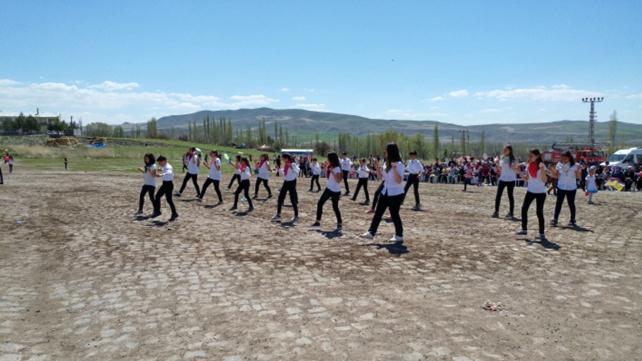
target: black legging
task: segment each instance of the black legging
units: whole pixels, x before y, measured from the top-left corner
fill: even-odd
[[[366,199],[366,202],[369,202],[368,182],[368,178],[359,178],[357,186],[354,194],[352,198],[352,200],[356,200],[359,192],[362,187],[363,187]]]
[[[239,185],[241,181],[240,174],[234,174],[230,181],[229,186],[228,184],[228,189],[230,189],[235,181],[237,181]]]
[[[319,175],[312,175],[311,180],[310,187],[310,191],[312,191],[315,183],[316,183],[318,189],[316,190],[318,191],[322,190],[321,189],[319,181]]]
[[[546,193],[537,193],[527,192],[525,196],[524,201],[522,207],[521,215],[522,229],[527,231],[528,215],[528,211],[531,204],[533,200],[536,200],[536,212],[538,220],[539,226],[539,233],[544,235],[545,227],[544,216],[543,211],[546,198]]]
[[[248,203],[250,209],[253,209],[253,206],[251,198],[249,196],[250,181],[248,180],[241,180],[235,192],[235,196],[234,203],[233,207],[236,208],[238,204],[238,199],[240,194],[243,193]]]
[[[571,215],[571,223],[576,223],[576,212],[575,199],[577,190],[567,191],[569,190],[564,190],[557,188],[557,195],[556,202],[553,219],[557,222],[565,197],[567,200]]]
[[[394,196],[390,196],[382,194],[379,199],[369,230],[372,235],[375,235],[382,218],[386,210],[388,208],[395,227],[395,235],[401,237],[403,236],[403,227],[401,218],[399,213],[402,202],[403,204],[404,195],[402,194]]]
[[[296,188],[296,178],[295,180],[287,181],[283,182],[282,186],[279,192],[278,200],[277,205],[277,215],[281,215],[281,212],[285,198],[287,193],[289,193],[290,199],[294,212],[295,217],[298,217],[298,196]]]
[[[200,187],[199,187],[197,179],[198,179],[198,174],[192,174],[188,172],[185,177],[183,181],[182,185],[179,191],[182,194],[186,186],[189,179],[191,179],[196,190],[197,196],[200,195]]]
[[[346,190],[346,194],[350,194],[349,184],[348,181],[350,171],[344,170],[341,172],[343,173],[343,177],[344,185]]]
[[[155,202],[154,206],[155,206],[155,214],[161,214],[160,209],[160,202],[162,197],[165,196],[167,202],[172,212],[172,216],[178,215],[174,204],[172,198],[172,194],[174,186],[172,181],[163,181],[162,185],[156,193]]]
[[[223,201],[222,195],[220,189],[220,182],[219,180],[215,180],[208,177],[203,185],[201,193],[199,197],[201,199],[203,199],[207,189],[208,188],[210,184],[214,184],[214,188],[217,194],[218,199],[221,204]]]
[[[262,184],[264,184],[264,186],[268,193],[268,196],[271,197],[272,195],[271,189],[270,188],[268,184],[268,179],[264,179],[259,177],[258,176],[255,185],[255,189],[254,196],[256,197],[258,196],[259,186]]]
[[[155,201],[154,198],[155,186],[149,185],[143,185],[143,186],[140,193],[139,200],[139,206],[138,210],[139,212],[143,212],[145,196],[148,192],[150,200],[153,206]]]
[[[1,166],[0,168],[0,184],[3,184],[3,178]]]
[[[372,209],[375,209],[378,203],[378,201],[383,190],[384,184],[382,181],[379,186],[376,190],[374,194],[373,200]]]
[[[419,192],[418,191],[419,183],[419,179],[418,174],[409,174],[408,177],[406,184],[404,188],[404,199],[407,192],[411,185],[413,186],[415,200],[415,204],[418,205],[420,204]]]
[[[498,213],[500,206],[503,192],[505,187],[507,189],[509,203],[510,215],[514,215],[514,193],[515,181],[499,181],[495,201],[495,212]]]
[[[323,210],[323,206],[328,199],[331,199],[333,208],[336,218],[338,226],[342,224],[342,219],[339,207],[339,201],[341,197],[341,192],[333,192],[326,188],[322,194],[318,202],[317,207],[316,220],[321,222]]]

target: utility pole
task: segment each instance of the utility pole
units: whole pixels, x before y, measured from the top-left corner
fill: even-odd
[[[588,140],[591,146],[595,146],[595,122],[597,121],[597,117],[595,111],[595,103],[603,102],[604,98],[602,97],[592,97],[590,98],[582,98],[582,102],[590,104],[589,123],[589,129]]]

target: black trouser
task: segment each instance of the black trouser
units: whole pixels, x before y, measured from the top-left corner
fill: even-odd
[[[553,219],[557,222],[565,198],[567,199],[568,205],[571,213],[571,217],[570,222],[575,224],[576,218],[576,214],[575,197],[578,190],[567,191],[569,190],[564,190],[557,188],[557,195],[556,202]]]
[[[238,203],[238,199],[240,194],[243,193],[245,197],[246,198],[250,209],[254,208],[253,207],[252,201],[249,195],[250,181],[248,180],[241,180],[235,192],[235,196],[234,203],[233,207],[236,208]]]
[[[181,187],[179,191],[182,194],[186,186],[189,179],[191,179],[196,190],[197,196],[201,195],[200,194],[200,187],[199,187],[197,179],[198,179],[198,174],[196,174],[186,173],[186,175],[184,179]]]
[[[525,196],[523,204],[521,213],[522,229],[527,231],[528,214],[528,210],[533,200],[536,200],[536,212],[538,220],[539,226],[539,233],[544,235],[545,227],[544,217],[543,210],[546,197],[546,193],[537,193],[527,192]]]
[[[340,211],[339,206],[339,201],[341,197],[341,192],[333,192],[326,188],[322,194],[318,202],[317,207],[316,220],[321,221],[323,210],[323,206],[328,199],[331,199],[333,208],[336,218],[338,226],[342,224],[342,220]]]
[[[164,196],[166,197],[166,200],[172,212],[172,215],[177,215],[176,209],[172,199],[172,194],[174,187],[173,181],[163,181],[162,185],[156,193],[155,202],[155,213],[160,215],[160,205],[161,197]]]
[[[357,187],[356,188],[355,192],[352,198],[354,200],[356,200],[359,192],[362,187],[363,187],[366,199],[366,202],[369,202],[368,182],[368,178],[359,178]]]
[[[376,190],[374,194],[373,200],[372,209],[375,209],[378,203],[378,201],[383,190],[384,184],[382,181],[379,186]]]
[[[3,184],[3,177],[1,167],[0,168],[0,184]]]
[[[214,188],[217,194],[218,199],[222,204],[223,200],[222,195],[220,189],[220,180],[215,180],[208,177],[205,182],[202,188],[201,194],[199,196],[200,199],[203,199],[207,189],[208,188],[210,184],[214,184]]]
[[[294,212],[295,217],[298,217],[298,196],[296,188],[296,178],[295,180],[287,181],[283,182],[282,186],[279,192],[278,200],[277,205],[277,215],[280,215],[286,195],[289,192],[290,199]]]
[[[140,193],[139,200],[139,206],[138,210],[139,212],[143,212],[144,202],[145,195],[148,193],[153,207],[155,201],[154,198],[155,186],[149,185],[143,185],[143,186]]]
[[[376,208],[369,230],[372,235],[375,235],[382,218],[386,210],[388,208],[395,227],[395,235],[401,237],[403,236],[403,227],[400,215],[400,208],[404,198],[403,194],[392,196],[382,194],[376,206]]]
[[[230,189],[235,181],[237,181],[240,186],[240,184],[241,180],[240,175],[235,173],[231,179],[229,185],[228,184],[228,189]]]
[[[344,185],[346,190],[346,194],[349,194],[350,192],[348,180],[349,174],[351,172],[344,170],[342,170],[343,176]]]
[[[310,184],[310,191],[312,191],[315,183],[316,183],[318,189],[316,190],[318,191],[322,190],[321,189],[319,181],[319,175],[312,175],[311,181]]]
[[[271,198],[272,194],[271,190],[268,184],[268,179],[264,179],[259,177],[257,177],[255,188],[254,196],[256,197],[258,195],[259,187],[262,184],[264,184],[264,186],[267,191],[269,196],[270,196]]]
[[[507,188],[509,203],[510,214],[513,215],[514,213],[514,193],[515,181],[499,181],[495,201],[495,212],[498,214],[504,189]]]
[[[411,185],[413,186],[415,200],[415,204],[418,205],[420,204],[419,192],[418,191],[419,183],[419,179],[418,174],[409,174],[408,177],[406,184],[404,188],[404,199],[407,192]]]

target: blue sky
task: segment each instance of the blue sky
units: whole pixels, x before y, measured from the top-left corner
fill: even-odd
[[[605,121],[614,109],[622,121],[642,123],[642,1],[615,0],[611,1],[291,1],[23,1],[3,0],[0,15],[0,113],[30,112],[59,113],[88,121],[144,121],[150,117],[193,112],[202,109],[226,109],[244,107],[302,108],[395,119],[430,119],[461,124],[532,122],[587,118],[588,108],[579,99],[584,96],[604,96],[607,100],[598,106],[598,118]]]

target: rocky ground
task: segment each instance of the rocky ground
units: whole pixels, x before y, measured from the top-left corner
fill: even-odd
[[[405,247],[391,247],[386,240],[393,234],[392,224],[381,225],[381,237],[370,243],[356,237],[367,229],[370,217],[363,206],[343,198],[341,204],[345,225],[344,235],[333,234],[334,218],[328,202],[321,232],[309,228],[319,194],[306,193],[307,184],[300,184],[301,223],[293,228],[270,223],[276,200],[256,201],[256,211],[248,215],[229,213],[231,194],[226,192],[224,206],[215,207],[212,189],[203,203],[193,202],[191,188],[177,201],[180,219],[167,224],[168,211],[157,222],[133,217],[141,183],[140,177],[126,174],[25,171],[5,178],[5,185],[0,186],[0,360],[183,360],[187,359],[244,360],[635,360],[642,356],[642,226],[642,194],[600,193],[591,207],[579,196],[577,213],[581,229],[558,228],[547,230],[551,244],[541,244],[528,237],[516,237],[517,222],[490,218],[495,188],[482,187],[463,194],[458,186],[421,184],[424,212],[410,211],[411,201],[402,209],[406,240]],[[550,218],[554,199],[548,197],[545,217]],[[524,192],[520,188],[516,196],[519,208]],[[561,220],[565,224],[569,213],[565,207]],[[533,208],[530,223],[535,224]]]

